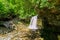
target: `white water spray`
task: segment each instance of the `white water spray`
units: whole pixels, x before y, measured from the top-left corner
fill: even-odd
[[[32,30],[33,31],[37,30],[38,29],[37,24],[37,16],[39,15],[34,16],[32,17],[28,28]]]

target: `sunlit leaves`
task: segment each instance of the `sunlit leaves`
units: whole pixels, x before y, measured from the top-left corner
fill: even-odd
[[[54,7],[54,2],[52,1],[53,2],[48,2],[48,0],[0,0],[0,16],[2,12],[3,13],[7,18],[10,13],[16,15],[20,15],[17,17],[21,18],[25,18],[30,17],[34,15],[36,15],[36,13],[34,9],[34,8],[37,4],[38,7],[43,9],[45,7],[51,8]],[[12,13],[12,11],[13,11],[13,12]],[[6,14],[7,15],[5,15],[5,14]]]

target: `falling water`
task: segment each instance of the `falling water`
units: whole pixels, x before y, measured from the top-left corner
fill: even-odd
[[[37,24],[37,15],[32,17],[28,28],[32,30],[33,31],[34,31],[38,29]]]

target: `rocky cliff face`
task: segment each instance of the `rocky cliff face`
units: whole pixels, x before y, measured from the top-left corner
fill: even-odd
[[[42,21],[42,25],[44,28],[44,30],[47,30],[50,31],[48,30],[56,32],[60,32],[59,30],[60,26],[60,13],[58,9],[54,8],[48,9],[49,8],[45,8],[43,9],[41,11],[41,9],[37,11],[38,13],[38,18],[40,19],[41,17]]]
[[[49,24],[57,26],[60,26],[60,14],[56,15],[58,14],[54,15],[55,14],[47,16],[47,20],[49,23]]]

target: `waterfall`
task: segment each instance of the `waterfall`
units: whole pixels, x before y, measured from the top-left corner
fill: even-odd
[[[34,16],[32,17],[29,25],[28,28],[34,31],[34,30],[38,29],[37,24],[37,16],[39,15]]]

